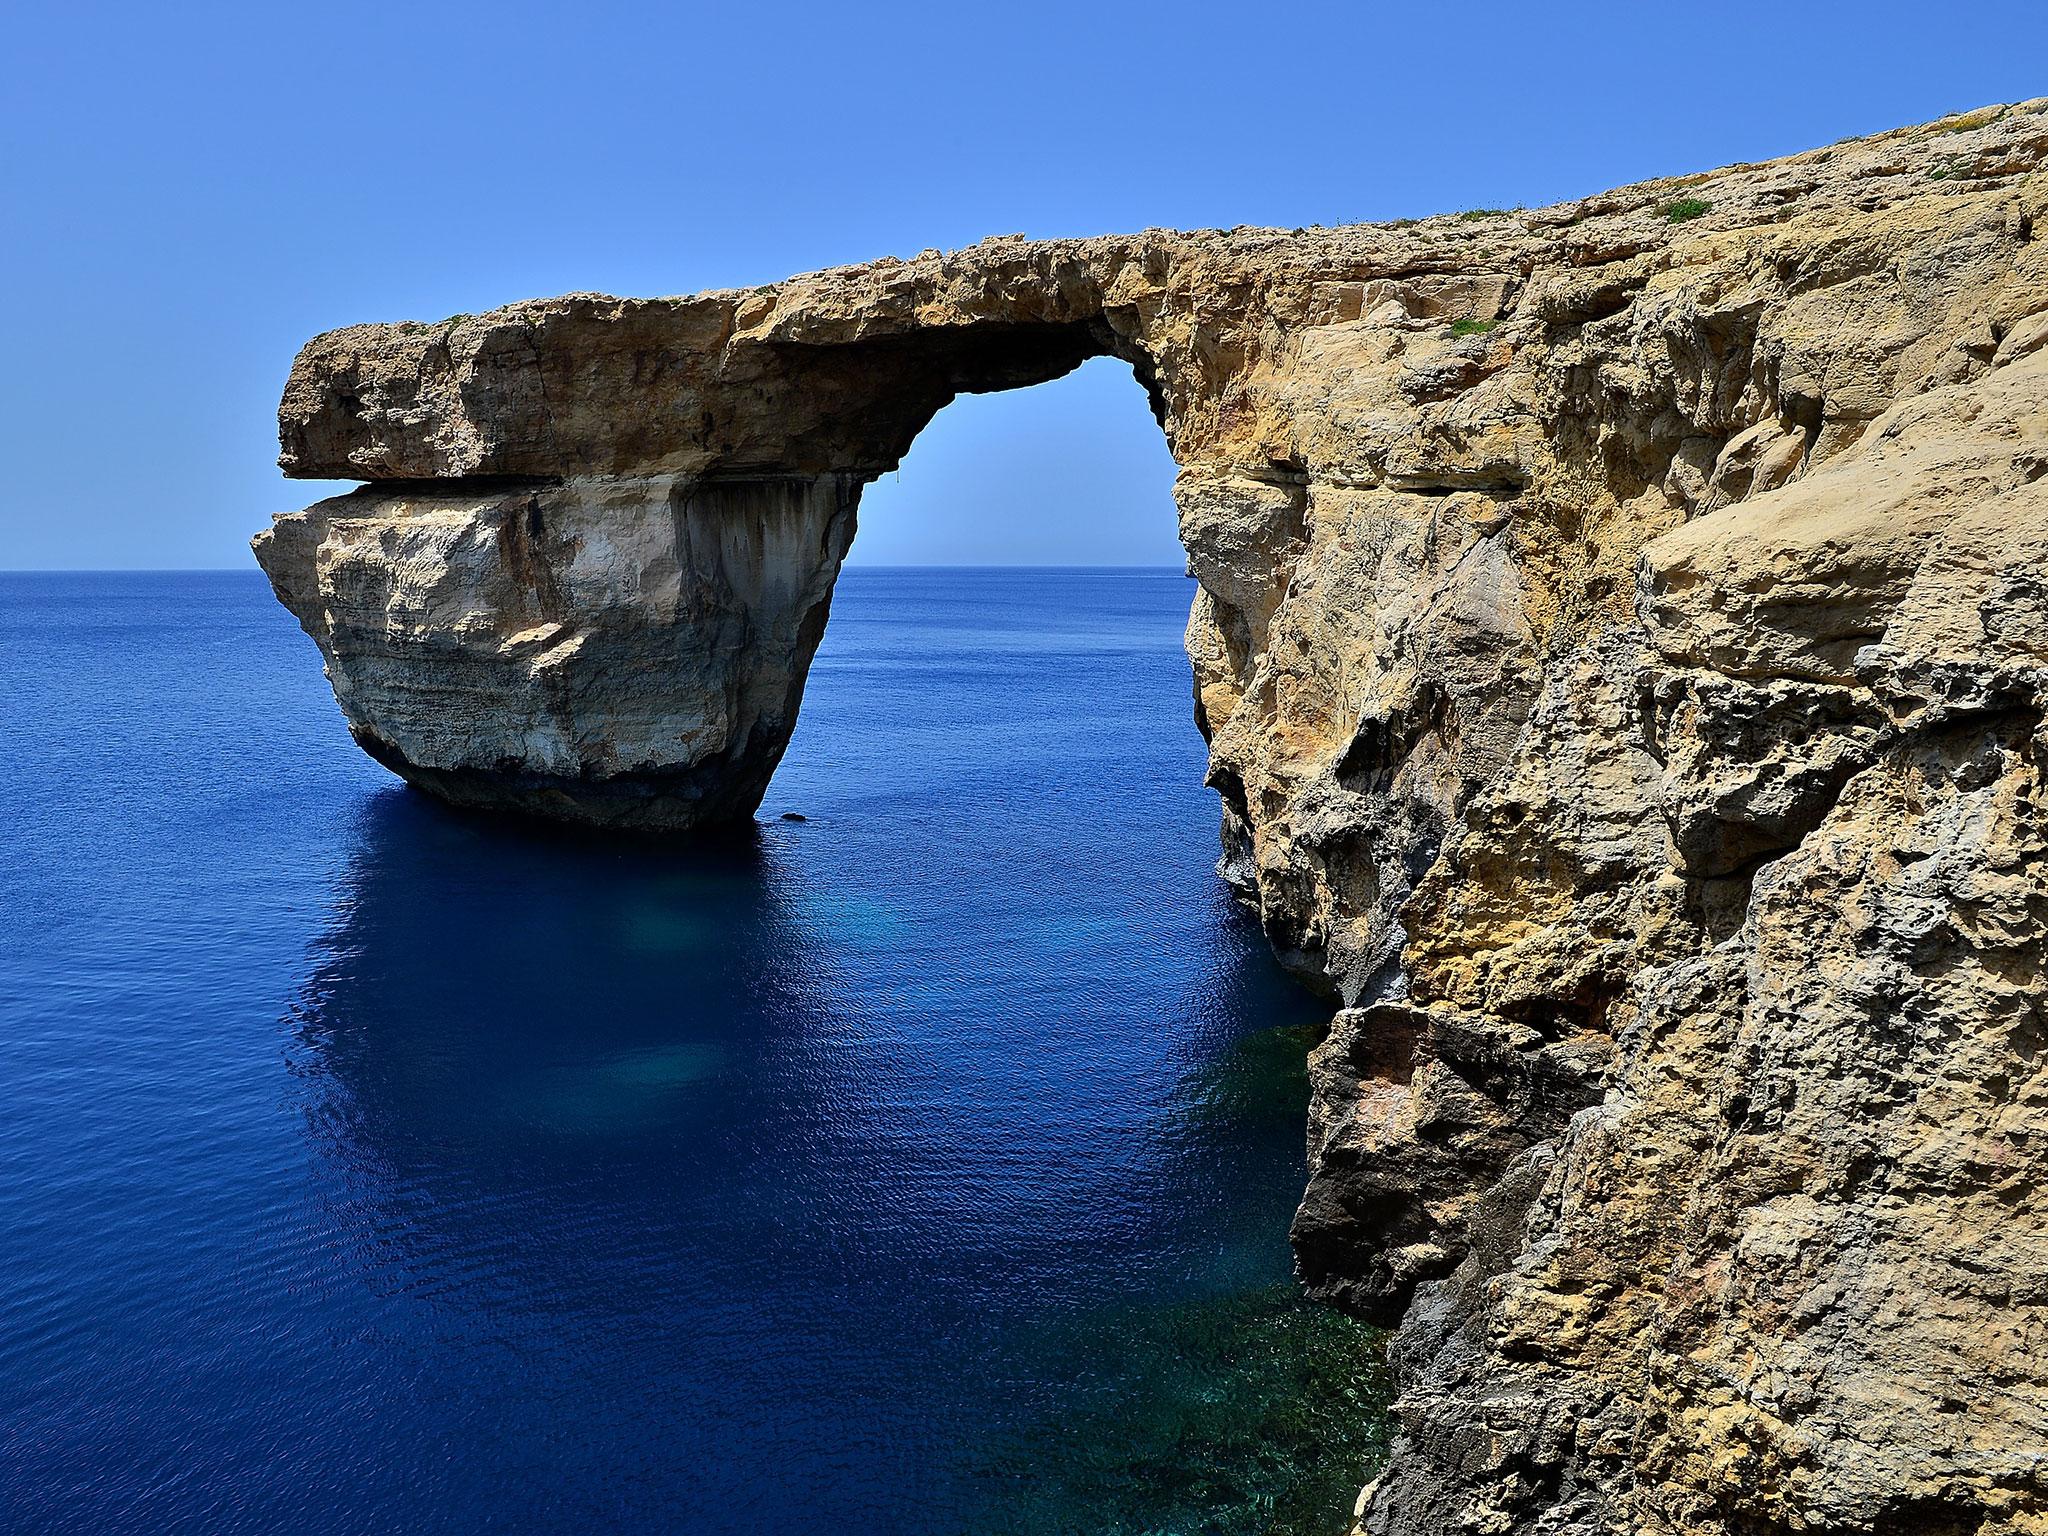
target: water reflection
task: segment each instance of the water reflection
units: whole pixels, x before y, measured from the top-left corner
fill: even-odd
[[[1284,1233],[1302,1178],[1302,1034],[1321,1007],[1286,980],[1211,872],[1215,810],[1184,715],[1186,581],[1176,573],[848,573],[769,812],[801,809],[808,822],[765,821],[751,847],[682,854],[530,836],[450,817],[400,792],[373,795],[291,1029],[322,1230],[365,1305],[321,1308],[349,1370],[374,1398],[359,1505],[403,1525],[421,1509],[475,1511],[516,1528],[747,1531],[821,1523],[853,1536],[988,1529],[1245,1533],[1291,1528],[1274,1509],[1343,1514],[1356,1459],[1311,1405],[1349,1402],[1370,1346],[1347,1324],[1293,1302]]]
[[[1073,930],[1026,915],[998,955],[974,912],[925,880],[894,880],[858,834],[768,826],[753,844],[685,854],[503,831],[394,792],[374,796],[294,1018],[294,1065],[333,1226],[359,1279],[379,1297],[429,1305],[418,1347],[436,1358],[518,1361],[509,1383],[463,1368],[431,1390],[465,1398],[466,1435],[507,1446],[534,1431],[533,1399],[573,1403],[584,1430],[549,1453],[547,1476],[563,1497],[605,1496],[713,1531],[832,1511],[853,1530],[953,1530],[986,1498],[988,1469],[1078,1411],[1114,1416],[1120,1393],[1153,1391],[1173,1347],[1173,1310],[1257,1295],[1286,1312],[1282,1232],[1299,1180],[1302,1031],[1317,1009],[1276,976],[1253,928],[1221,900],[1117,952],[1089,954]],[[1083,936],[1121,921],[1097,911]],[[1297,1021],[1247,1032],[1246,1019]]]
[[[845,1536],[972,1530],[1266,1532],[1268,1509],[1345,1510],[1358,1473],[1341,1432],[1367,1347],[1289,1302],[1283,1229],[1301,1180],[1300,1038],[1317,1005],[1286,984],[1212,877],[1213,822],[1177,639],[1189,589],[1178,573],[848,573],[776,797],[809,824],[768,823],[755,847],[684,857],[523,836],[446,816],[394,788],[340,737],[330,695],[259,577],[38,578],[0,593],[13,647],[10,828],[0,1081],[16,1089],[0,1122],[0,1224],[13,1242],[0,1273],[0,1526],[56,1533],[749,1532],[824,1524]]]

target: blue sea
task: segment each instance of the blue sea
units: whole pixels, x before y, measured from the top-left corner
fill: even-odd
[[[852,570],[843,578],[794,741],[750,841],[710,850],[580,839],[461,817],[405,789],[352,747],[309,643],[255,573],[0,576],[0,1527],[13,1534],[462,1532],[1335,1533],[1382,1451],[1384,1394],[1373,1333],[1294,1296],[1284,1230],[1303,1181],[1304,1054],[1324,1009],[1283,977],[1213,871],[1217,831],[1179,638],[1192,584],[1169,572]]]

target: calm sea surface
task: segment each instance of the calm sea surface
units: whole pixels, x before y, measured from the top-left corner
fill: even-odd
[[[1369,1332],[1292,1298],[1284,1227],[1302,1182],[1303,1046],[1321,1008],[1284,979],[1212,873],[1216,822],[1178,641],[1191,585],[1174,573],[853,571],[844,578],[799,728],[750,849],[695,854],[524,833],[453,816],[401,788],[351,746],[307,641],[254,573],[0,577],[0,1527],[11,1533],[670,1532],[1330,1532],[1379,1454],[1382,1396]]]

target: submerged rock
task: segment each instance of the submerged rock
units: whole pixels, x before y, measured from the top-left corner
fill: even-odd
[[[2048,261],[2034,231],[2048,201],[2048,104],[2038,102],[1545,209],[1333,230],[1175,233],[984,245],[680,300],[550,299],[431,326],[359,326],[315,339],[295,363],[280,417],[288,473],[369,481],[259,534],[259,560],[316,643],[357,740],[401,775],[445,799],[579,822],[680,831],[751,817],[787,742],[864,486],[954,394],[1036,383],[1105,353],[1133,365],[1181,467],[1175,493],[1196,596],[1186,640],[1223,819],[1223,872],[1256,907],[1281,958],[1344,1007],[1312,1060],[1311,1181],[1293,1233],[1312,1290],[1398,1329],[1399,1441],[1358,1515],[1370,1532],[2035,1532],[2048,1517],[2048,987],[2048,728]]]

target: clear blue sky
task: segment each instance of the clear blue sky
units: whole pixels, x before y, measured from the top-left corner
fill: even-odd
[[[315,498],[274,471],[274,401],[294,350],[310,333],[339,324],[478,311],[515,298],[579,289],[658,294],[765,281],[804,269],[1019,231],[1043,237],[1165,226],[1332,223],[1559,199],[1631,180],[1777,154],[1986,103],[2048,93],[2048,7],[2036,4],[1680,5],[1062,4],[483,4],[207,5],[21,5],[12,9],[0,126],[5,348],[0,568],[246,565],[246,537],[272,513]],[[1173,561],[1167,466],[1129,375],[1100,362],[1041,390],[956,403],[870,499],[856,556],[870,561]]]

